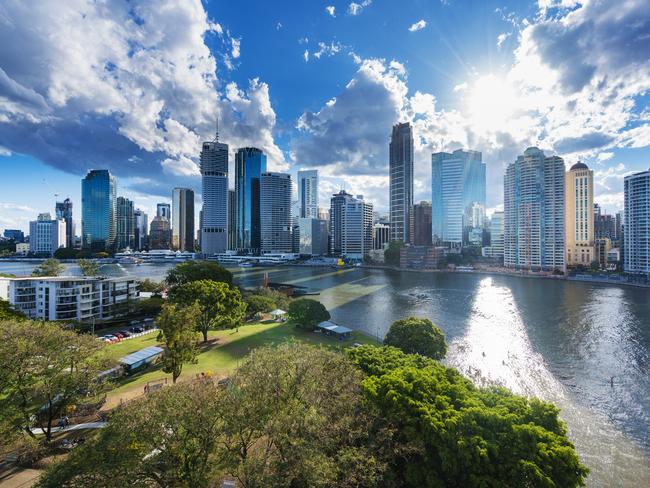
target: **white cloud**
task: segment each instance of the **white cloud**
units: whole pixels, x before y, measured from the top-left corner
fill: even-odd
[[[303,53],[303,58],[306,63],[307,61],[308,63],[310,54],[308,49],[304,49],[306,50]]]
[[[411,32],[413,32],[421,30],[425,28],[427,24],[426,20],[421,19],[413,24],[407,29]]]
[[[466,91],[468,88],[468,83],[466,82],[462,82],[464,83],[457,84],[454,86],[453,91],[455,92],[459,92]]]
[[[313,52],[313,56],[318,59],[319,59],[323,56],[329,57],[334,55],[340,52],[343,46],[339,42],[333,41],[328,44],[321,42],[318,43],[318,51]]]
[[[276,30],[278,30],[282,29],[283,25],[281,22],[277,22],[276,26]]]
[[[365,7],[367,7],[372,4],[372,0],[364,0],[360,3],[352,2],[348,5],[347,13],[354,16],[359,15]]]
[[[511,36],[511,33],[502,33],[497,36],[497,47],[500,48],[505,41],[506,40]]]
[[[328,14],[333,17],[335,17],[335,6],[326,6],[325,9]]]
[[[73,0],[65,2],[41,1],[37,10],[24,1],[3,4],[0,20],[0,121],[0,143],[9,151],[31,155],[51,165],[79,175],[92,167],[108,167],[120,177],[160,175],[159,181],[134,182],[139,191],[167,195],[170,187],[179,183],[198,186],[195,168],[201,141],[212,137],[217,111],[221,121],[221,138],[233,148],[248,145],[260,147],[267,153],[272,167],[286,167],[283,153],[272,138],[276,120],[266,83],[254,78],[244,88],[230,83],[224,93],[216,68],[233,67],[233,61],[241,56],[240,40],[221,25],[208,17],[200,0],[137,1],[106,4]],[[217,49],[213,54],[206,43],[207,36],[215,36]]]

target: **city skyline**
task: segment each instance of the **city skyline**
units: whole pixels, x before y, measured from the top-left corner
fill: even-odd
[[[216,6],[187,2],[164,13],[178,20],[169,35],[196,28],[198,35],[177,46],[182,56],[202,55],[196,78],[181,65],[177,68],[178,92],[187,103],[181,107],[168,87],[150,84],[160,66],[152,59],[132,60],[117,47],[96,47],[80,56],[65,44],[55,63],[43,48],[40,76],[30,76],[30,68],[11,55],[10,41],[0,46],[0,65],[14,89],[4,92],[1,104],[0,161],[3,171],[0,227],[26,230],[36,214],[51,211],[56,201],[69,197],[75,203],[81,200],[78,178],[94,168],[108,168],[121,182],[121,193],[151,216],[158,201],[170,201],[169,188],[183,185],[201,194],[197,147],[213,133],[218,109],[222,136],[230,146],[231,166],[237,147],[258,146],[269,156],[269,170],[295,174],[298,170],[319,169],[321,188],[319,206],[327,207],[329,195],[344,187],[353,194],[362,193],[382,212],[388,210],[388,143],[391,124],[412,122],[415,136],[415,202],[426,198],[430,184],[427,161],[433,151],[479,150],[488,166],[487,209],[499,207],[502,170],[526,147],[535,145],[564,159],[567,169],[581,159],[594,170],[594,197],[610,214],[623,208],[623,176],[648,169],[647,114],[648,60],[637,56],[648,48],[639,27],[622,29],[649,15],[640,2],[627,1],[614,16],[610,6],[600,3],[517,2],[507,8],[489,1],[473,12],[458,1],[422,6],[406,3],[402,8],[374,1],[356,15],[348,14],[344,5],[336,5],[336,17],[317,4],[272,10],[257,4],[247,8],[265,10],[253,24],[236,4]],[[118,15],[151,38],[163,60],[172,61],[170,52],[155,34],[162,32],[163,20],[152,15],[146,4],[135,3],[132,12],[89,10],[84,21],[69,26],[90,50],[100,25],[114,26]],[[41,22],[54,14],[46,3],[40,12],[27,12],[18,4],[7,6],[6,17],[12,24],[1,36],[20,36],[28,46],[40,46],[52,27]],[[589,30],[588,42],[576,49],[576,63],[563,62],[561,43],[579,29]],[[87,86],[71,84],[67,66],[87,74],[85,79],[98,83],[94,102],[86,99]],[[628,43],[599,44],[611,29],[623,32]],[[460,42],[454,32],[460,15],[469,27],[467,42]],[[140,104],[127,87],[146,87],[152,98]],[[25,173],[39,175],[26,190],[21,183]],[[141,111],[155,102],[163,108],[140,118]],[[302,80],[299,91],[284,74],[291,72]],[[279,58],[270,54],[280,46],[287,47],[287,55]],[[341,124],[346,113],[355,113],[354,125]],[[598,96],[587,101],[584,95],[596,86]],[[619,80],[626,79],[626,90],[613,90]],[[531,88],[539,89],[540,98],[531,97]],[[75,212],[75,225],[80,229],[80,212]],[[44,130],[50,137],[33,138]],[[434,69],[426,59],[437,59]],[[106,62],[91,64],[98,57]]]

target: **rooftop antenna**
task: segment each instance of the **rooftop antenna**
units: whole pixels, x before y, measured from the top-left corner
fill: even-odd
[[[216,123],[216,127],[215,142],[218,142],[219,132],[219,116],[217,113]]]

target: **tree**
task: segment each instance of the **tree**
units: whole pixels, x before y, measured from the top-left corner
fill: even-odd
[[[288,309],[289,318],[296,326],[310,330],[313,330],[317,324],[330,319],[330,315],[326,308],[319,302],[315,300],[304,298],[303,298],[292,301]]]
[[[0,320],[13,319],[18,319],[25,318],[24,314],[18,311],[13,309],[8,301],[0,299]]]
[[[254,317],[261,313],[265,313],[273,311],[276,307],[276,303],[274,301],[271,297],[254,294],[250,294],[245,299],[247,306],[247,311],[248,317]]]
[[[200,312],[195,318],[197,330],[203,334],[203,341],[207,342],[209,329],[239,327],[246,311],[246,303],[242,300],[240,292],[226,283],[207,280],[199,280],[176,285],[169,291],[169,301],[184,306],[196,303],[200,306]]]
[[[58,276],[64,272],[65,268],[60,262],[59,260],[52,258],[45,260],[34,269],[31,276],[44,277],[49,277]]]
[[[160,294],[164,291],[165,287],[164,282],[157,282],[147,278],[146,279],[139,281],[139,290],[142,292],[150,292],[156,294]]]
[[[77,250],[73,248],[69,247],[61,247],[55,251],[53,256],[58,259],[75,259],[77,256]]]
[[[95,381],[96,375],[105,365],[97,357],[96,353],[101,346],[92,336],[79,334],[48,322],[36,322],[24,320],[7,320],[0,325],[0,395],[3,404],[0,410],[0,416],[4,416],[4,423],[13,425],[14,429],[33,436],[34,416],[42,418],[45,424],[45,439],[50,442],[52,434],[52,422],[77,401],[96,391],[98,387]]]
[[[400,252],[404,245],[403,241],[390,241],[387,247],[384,252],[384,260],[386,265],[398,267],[400,266]]]
[[[37,486],[47,488],[65,486],[70,488],[144,486],[205,488],[212,485],[218,459],[214,454],[221,440],[222,427],[219,410],[221,392],[213,382],[202,381],[175,385],[132,401],[124,408],[114,411],[107,426],[88,439],[85,444],[73,450],[66,459],[51,466],[42,477]]]
[[[407,354],[418,354],[429,357],[436,360],[442,359],[446,354],[447,348],[443,332],[428,319],[424,318],[409,317],[409,318],[398,320],[391,325],[389,330],[384,339],[386,345],[397,347]]]
[[[164,341],[163,372],[172,374],[174,384],[182,371],[183,363],[195,363],[198,352],[196,346],[196,321],[201,311],[200,305],[194,304],[183,307],[173,304],[164,304],[161,311],[156,320],[156,324],[160,331],[158,339]]]
[[[77,262],[84,276],[95,276],[99,274],[100,266],[98,262],[94,260],[83,259],[79,259]]]
[[[165,301],[161,296],[155,295],[149,298],[142,298],[138,300],[135,306],[135,313],[145,316],[155,316],[159,314]]]
[[[196,261],[188,261],[177,265],[168,271],[166,279],[167,285],[171,287],[180,285],[189,282],[203,280],[210,280],[218,282],[223,282],[228,284],[232,284],[232,273],[219,265],[218,263],[213,261],[198,260]]]
[[[583,486],[588,470],[581,464],[555,406],[537,399],[518,396],[501,387],[478,388],[456,371],[428,358],[416,355],[408,355],[393,347],[362,346],[348,351],[354,362],[368,375],[363,384],[366,396],[386,423],[394,428],[389,448],[408,455],[393,458],[392,468],[397,479],[403,480],[405,486],[431,487],[448,486],[503,486],[510,487],[521,486],[570,487]]]

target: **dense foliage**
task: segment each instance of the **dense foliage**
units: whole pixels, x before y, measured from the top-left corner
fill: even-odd
[[[428,319],[424,318],[410,317],[409,318],[397,320],[391,326],[383,341],[387,345],[396,347],[408,354],[418,354],[438,360],[443,358],[446,354],[447,348],[443,332]]]
[[[404,245],[403,241],[390,241],[387,247],[384,252],[384,261],[386,265],[398,267],[400,266],[400,252]]]
[[[271,297],[253,294],[249,294],[245,299],[247,306],[247,316],[252,319],[261,313],[267,313],[272,311],[276,309],[276,305],[274,300]]]
[[[167,285],[171,287],[194,281],[207,280],[232,284],[232,273],[214,261],[197,260],[193,261],[188,261],[177,265],[168,271],[166,278]]]
[[[162,294],[165,288],[165,282],[159,282],[146,278],[146,279],[139,281],[139,291],[144,292],[148,292],[156,294]]]
[[[52,258],[45,260],[36,267],[32,272],[32,276],[43,277],[53,277],[62,274],[65,268],[57,259]]]
[[[174,384],[181,374],[184,363],[196,363],[198,352],[196,345],[197,340],[196,323],[197,317],[201,312],[200,306],[196,303],[187,306],[183,306],[167,303],[162,306],[162,310],[156,319],[156,325],[160,330],[158,339],[163,342],[164,354],[162,362],[164,372],[172,374],[172,380]]]
[[[406,486],[422,487],[456,486],[471,487],[508,486],[574,487],[583,485],[588,470],[580,464],[573,445],[568,439],[565,425],[558,417],[558,408],[548,403],[515,395],[503,388],[479,389],[455,370],[422,356],[408,355],[395,348],[364,346],[349,351],[352,360],[369,376],[362,382],[366,395],[385,422],[395,427],[394,450],[407,454],[393,460],[393,468],[398,479],[404,480]]]
[[[306,329],[313,330],[317,324],[330,319],[330,315],[326,308],[318,301],[306,298],[301,298],[291,302],[288,308],[288,314],[290,319],[297,327]]]
[[[84,259],[79,259],[77,262],[84,276],[94,276],[98,275],[100,270],[100,266],[98,262],[94,260]]]
[[[25,318],[24,314],[12,308],[10,302],[0,299],[0,320],[13,319],[18,319]]]
[[[243,320],[246,310],[246,304],[242,299],[239,290],[226,283],[208,280],[200,280],[188,282],[172,287],[169,293],[170,302],[185,306],[195,303],[199,306],[200,312],[195,319],[197,330],[202,333],[204,342],[208,341],[208,330],[222,328],[238,328]]]

